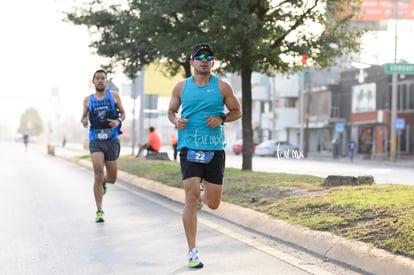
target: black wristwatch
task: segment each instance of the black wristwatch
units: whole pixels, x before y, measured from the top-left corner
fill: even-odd
[[[225,122],[226,118],[226,114],[221,114],[220,117],[221,118],[223,123]]]

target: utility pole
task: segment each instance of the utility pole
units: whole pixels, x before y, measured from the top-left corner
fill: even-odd
[[[303,89],[301,89],[301,99],[300,97],[301,109],[300,115],[301,125],[300,133],[301,141],[301,146],[303,151],[304,157],[307,157],[309,149],[309,123],[310,101],[310,69],[307,65],[307,55],[302,53],[302,59],[301,61],[304,67],[303,78]],[[304,102],[305,91],[307,91],[306,111],[305,113]],[[305,119],[305,126],[302,124]]]
[[[131,155],[134,156],[135,154],[134,152],[136,140],[135,130],[136,126],[135,112],[136,106],[136,98],[133,98],[133,103],[132,116],[132,134],[131,149],[132,147]]]
[[[304,150],[304,92],[305,88],[304,82],[305,76],[305,72],[302,72],[300,75],[300,83],[299,87],[300,99],[299,121],[300,125],[300,147],[303,152]]]
[[[142,65],[140,75],[140,94],[140,112],[139,131],[139,140],[140,144],[144,144],[146,143],[144,133],[144,125],[145,115],[144,111],[145,107],[145,100],[144,81],[144,65]]]
[[[133,108],[132,115],[133,113],[132,126],[132,146],[131,144],[132,151],[131,155],[134,155],[134,150],[136,142],[136,121],[135,117],[136,111],[136,99],[139,95],[140,99],[139,122],[139,140],[140,145],[145,143],[144,136],[144,122],[145,118],[144,115],[145,101],[144,96],[145,98],[144,87],[144,69],[143,65],[139,74],[134,80],[131,86],[131,97],[133,100]]]
[[[131,155],[135,155],[134,151],[136,142],[136,98],[138,97],[138,93],[139,87],[138,89],[139,76],[137,76],[133,81],[133,82],[131,86],[131,90],[130,95],[133,100],[132,119],[132,131],[131,146],[132,150]]]
[[[311,91],[311,90],[310,69],[307,65],[305,72],[305,80],[306,82],[305,89],[307,92],[307,96],[305,118],[305,123],[304,140],[305,138],[304,145],[304,157],[308,157],[309,147],[309,126],[310,110],[311,98],[312,100]]]
[[[390,154],[390,158],[391,162],[396,160],[397,142],[396,143],[397,138],[395,126],[395,121],[397,117],[397,101],[398,95],[397,97],[398,85],[397,86],[398,77],[397,79],[398,74],[393,72],[392,77],[392,83],[391,106],[391,117],[390,128],[391,126],[390,132],[391,138],[390,142],[391,142]],[[398,27],[398,0],[396,0],[395,7],[395,23],[394,46],[394,63],[397,63],[397,49],[398,33],[397,35]]]

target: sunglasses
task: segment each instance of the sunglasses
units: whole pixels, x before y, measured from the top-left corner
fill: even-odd
[[[210,61],[214,60],[214,56],[205,54],[200,54],[202,55],[198,55],[193,58],[199,61],[203,60],[204,58],[208,61]]]

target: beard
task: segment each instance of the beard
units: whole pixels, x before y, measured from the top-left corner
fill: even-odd
[[[211,71],[210,70],[206,71],[200,70],[195,70],[197,74],[202,75],[210,75],[211,73]]]
[[[104,92],[105,91],[105,87],[100,88],[102,87],[95,87],[96,92]]]

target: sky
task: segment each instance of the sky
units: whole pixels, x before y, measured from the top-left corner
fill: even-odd
[[[11,0],[1,9],[0,24],[0,35],[1,39],[0,48],[0,100],[3,104],[0,110],[0,140],[5,136],[21,136],[17,131],[22,113],[29,108],[34,108],[40,113],[45,129],[57,116],[73,118],[76,123],[81,118],[83,99],[92,92],[90,83],[94,71],[100,67],[99,59],[88,46],[90,42],[89,34],[86,26],[77,26],[63,21],[64,16],[63,11],[69,12],[88,0]],[[177,81],[177,77],[167,81],[151,81],[151,77],[145,84],[145,88],[149,93],[170,91],[172,85],[169,81]],[[121,72],[109,76],[122,91],[124,84],[130,82]],[[123,100],[124,110],[133,110],[133,101],[128,97]],[[53,97],[51,92],[57,92],[60,97]],[[150,87],[162,82],[163,86]]]
[[[60,11],[70,8],[77,1],[71,0],[14,0],[2,5],[0,20],[0,34],[1,38],[0,49],[0,78],[1,82],[0,91],[0,99],[2,103],[0,119],[0,124],[9,124],[11,131],[17,129],[21,114],[29,107],[37,109],[43,118],[56,112],[65,113],[72,113],[81,116],[83,98],[90,93],[90,79],[97,65],[97,58],[92,55],[89,46],[89,36],[86,27],[76,26],[69,23],[62,22],[63,15]],[[51,98],[52,91],[58,91],[59,99]],[[10,129],[0,128],[4,132]]]
[[[0,140],[4,133],[16,135],[21,116],[26,109],[32,107],[38,110],[44,122],[57,115],[72,116],[77,120],[81,117],[83,98],[91,93],[90,86],[90,80],[94,71],[99,67],[99,58],[93,55],[91,50],[88,46],[90,42],[89,35],[86,27],[73,25],[62,21],[64,17],[62,11],[72,11],[74,7],[88,0],[4,0],[0,12],[0,35],[1,39],[0,48],[0,101],[3,105],[0,109]],[[393,62],[393,28],[390,26],[390,32],[379,32],[367,37],[365,43],[370,44],[369,56],[365,57],[366,62],[371,64]],[[411,40],[414,33],[414,25],[400,23],[399,27],[398,56],[412,62],[413,58],[411,52],[412,45]],[[111,76],[121,89],[123,82],[117,80],[119,76]],[[51,97],[52,91],[58,91],[59,99]],[[129,108],[128,102],[124,102],[124,107]]]

